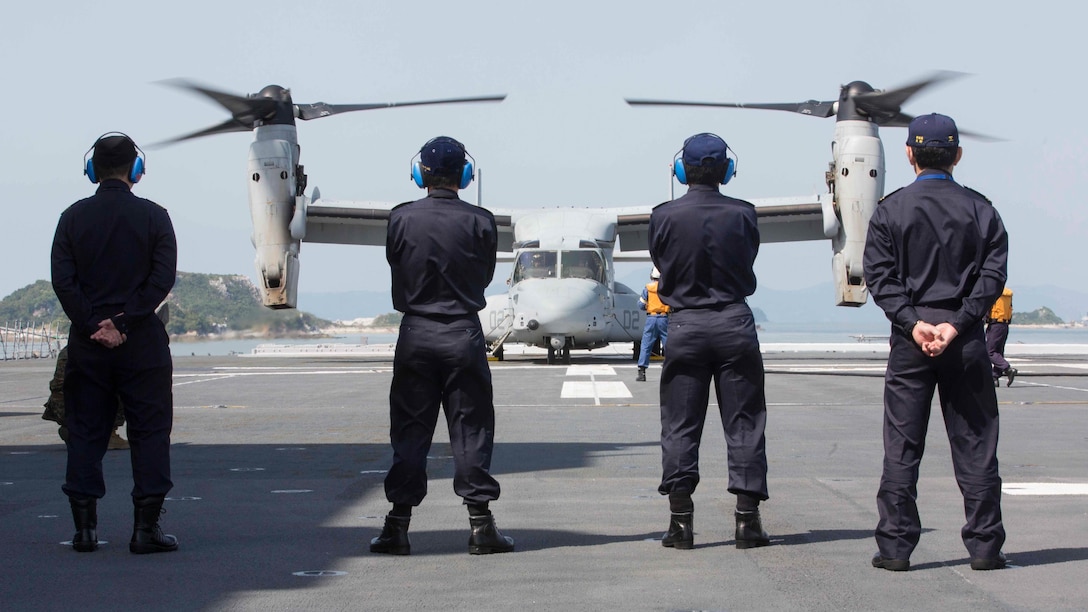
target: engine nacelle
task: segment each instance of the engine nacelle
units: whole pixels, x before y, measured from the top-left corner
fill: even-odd
[[[252,242],[256,250],[255,266],[262,283],[261,289],[264,306],[277,309],[296,308],[300,241],[292,237],[290,227],[296,205],[296,183],[293,144],[285,139],[256,140],[251,144],[248,164],[250,208],[253,226]]]
[[[840,306],[862,306],[867,300],[868,292],[864,282],[863,255],[869,221],[884,190],[885,170],[883,149],[876,124],[868,121],[845,120],[836,122],[836,133],[833,148],[834,165],[833,186],[836,208],[840,222],[838,232],[832,240],[833,254],[832,264],[836,291],[836,304]]]

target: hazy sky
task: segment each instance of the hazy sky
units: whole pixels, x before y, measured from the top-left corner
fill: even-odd
[[[1083,58],[1084,9],[1075,3],[983,1],[890,3],[864,1],[810,2],[453,2],[189,1],[163,5],[104,2],[14,3],[6,7],[0,49],[5,78],[0,162],[6,261],[0,276],[0,297],[49,275],[49,250],[58,214],[94,189],[81,174],[83,154],[103,131],[122,130],[143,146],[220,122],[228,115],[209,101],[154,82],[179,76],[237,94],[252,93],[271,83],[291,88],[296,103],[386,102],[507,93],[505,103],[366,111],[299,123],[299,140],[310,185],[332,199],[403,201],[421,196],[409,177],[409,160],[427,139],[442,134],[461,139],[484,172],[483,203],[492,208],[653,205],[668,198],[669,162],[687,135],[708,130],[722,135],[740,156],[739,173],[725,192],[747,198],[822,194],[834,121],[786,113],[721,109],[628,108],[623,97],[749,102],[792,102],[835,99],[842,83],[863,79],[877,88],[893,88],[942,69],[972,74],[924,92],[905,106],[907,113],[946,112],[963,128],[1004,138],[996,144],[966,140],[956,179],[991,197],[1005,219],[1011,240],[1010,285],[1058,285],[1084,291],[1086,284],[1088,130],[1073,105],[1088,92],[1076,62]],[[148,174],[135,191],[169,208],[179,240],[179,270],[254,275],[246,185],[249,133],[233,133],[148,151]],[[308,292],[388,288],[389,276],[382,248],[303,244],[300,304]],[[764,245],[756,266],[761,286],[783,289],[807,287],[830,279],[830,242]],[[903,154],[905,128],[883,129],[890,191],[912,178]]]

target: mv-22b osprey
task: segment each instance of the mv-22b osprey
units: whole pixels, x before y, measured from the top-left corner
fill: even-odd
[[[499,225],[499,259],[514,262],[507,293],[488,297],[481,319],[492,352],[501,360],[503,343],[515,342],[548,348],[548,363],[569,362],[571,349],[592,349],[619,342],[631,342],[637,358],[644,316],[638,307],[638,293],[614,280],[614,261],[648,261],[648,224],[652,206],[613,208],[492,209]],[[394,204],[323,199],[316,188],[306,195],[307,178],[301,164],[295,119],[314,119],[344,112],[404,106],[501,101],[504,95],[413,102],[343,105],[294,103],[289,90],[271,84],[253,96],[237,96],[179,80],[170,83],[207,96],[231,112],[232,117],[224,123],[168,141],[173,142],[225,132],[255,131],[249,154],[249,195],[257,269],[264,305],[272,309],[296,307],[300,242],[384,246],[389,211]],[[923,88],[956,75],[940,73],[894,90],[876,90],[861,80],[842,86],[837,100],[794,103],[749,104],[628,99],[630,105],[734,107],[790,111],[813,116],[837,118],[831,160],[825,176],[829,193],[793,198],[755,199],[762,243],[830,239],[836,305],[860,306],[868,299],[862,271],[862,257],[868,222],[884,190],[885,164],[878,126],[906,126],[912,118],[901,112],[902,103]]]

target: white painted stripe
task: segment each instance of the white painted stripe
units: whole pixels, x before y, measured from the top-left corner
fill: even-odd
[[[613,366],[600,364],[602,365],[574,365],[567,367],[566,376],[613,376],[617,374]]]
[[[631,398],[632,394],[623,382],[615,381],[603,382],[585,381],[565,381],[562,388],[561,397],[565,399],[584,398]]]
[[[1043,387],[1064,390],[1088,392],[1088,389],[1058,385],[1053,385],[1042,383],[1026,381],[1021,380],[1014,383],[1014,386],[1026,386]]]
[[[1066,495],[1088,495],[1088,483],[1004,483],[1002,487],[1002,492],[1007,495],[1020,496],[1043,496]]]

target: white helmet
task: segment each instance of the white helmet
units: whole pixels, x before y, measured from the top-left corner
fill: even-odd
[[[654,266],[651,271],[650,277],[652,280],[656,280],[660,278],[660,271]]]

